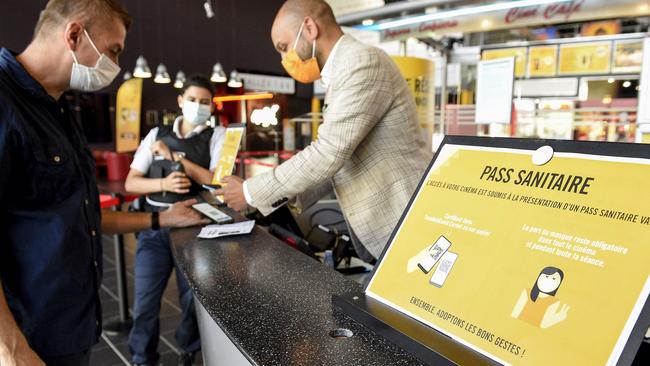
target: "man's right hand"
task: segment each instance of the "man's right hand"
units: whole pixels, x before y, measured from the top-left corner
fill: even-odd
[[[40,358],[29,346],[26,341],[22,340],[14,349],[9,350],[0,353],[0,366],[45,366],[45,364]]]
[[[189,193],[189,189],[191,186],[191,182],[185,173],[179,172],[173,172],[166,177],[167,178],[162,179],[162,185],[163,191],[176,193],[179,194],[185,194]]]

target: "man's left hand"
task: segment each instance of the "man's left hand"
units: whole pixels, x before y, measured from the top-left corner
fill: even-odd
[[[242,178],[235,176],[230,176],[222,178],[223,188],[212,193],[215,196],[223,196],[226,204],[231,208],[238,211],[242,211],[248,208],[249,206],[245,198],[243,188],[243,184],[244,180]]]
[[[195,199],[175,203],[167,210],[160,213],[160,226],[164,228],[178,228],[208,224],[212,222],[191,207],[191,206],[199,202]]]

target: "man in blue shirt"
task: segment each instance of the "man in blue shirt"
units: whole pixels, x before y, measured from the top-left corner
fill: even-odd
[[[101,233],[133,232],[151,228],[189,226],[206,222],[188,206],[196,201],[182,202],[159,214],[134,214],[100,211],[93,158],[87,147],[80,124],[60,99],[65,90],[96,91],[110,84],[119,72],[118,57],[122,50],[131,18],[116,0],[50,0],[40,18],[32,42],[21,55],[0,48],[0,365],[88,365],[90,347],[96,344],[101,333],[101,310],[98,291],[102,278],[102,254]]]

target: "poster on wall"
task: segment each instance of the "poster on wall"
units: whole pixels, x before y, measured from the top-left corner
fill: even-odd
[[[615,35],[621,33],[621,25],[619,21],[601,21],[597,22],[592,22],[583,24],[581,28],[581,35],[584,37],[598,36],[611,35]]]
[[[515,57],[515,76],[519,78],[524,77],[526,73],[527,57],[527,47],[519,47],[517,48],[498,49],[492,50],[484,50],[482,53],[482,60],[486,61],[510,57]]]
[[[650,268],[647,264],[650,260],[650,196],[638,182],[646,181],[650,167],[650,147],[643,145],[625,145],[551,140],[495,139],[469,137],[452,137],[446,139],[412,199],[381,258],[366,289],[366,295],[503,365],[557,366],[630,364],[650,324]]]
[[[475,123],[480,124],[510,124],[512,116],[515,58],[511,57],[488,61],[480,61],[478,65],[477,80],[476,103]]]
[[[115,129],[116,139],[116,151],[121,153],[126,152],[132,152],[138,149],[140,141],[141,111],[142,89],[143,81],[139,78],[131,78],[123,83],[118,90],[116,100],[116,125]]]
[[[565,44],[560,46],[559,66],[559,75],[579,75],[600,74],[609,73],[611,68],[612,42],[592,42],[590,43],[579,43]]]
[[[614,73],[637,73],[641,71],[643,60],[643,41],[641,38],[636,40],[623,40],[615,41],[614,46],[614,51],[612,71]]]
[[[538,46],[529,48],[528,67],[528,77],[551,77],[556,75],[557,71],[557,66],[558,46],[553,45],[551,46]]]

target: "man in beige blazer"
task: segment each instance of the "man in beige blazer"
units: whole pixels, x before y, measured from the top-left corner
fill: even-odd
[[[334,188],[346,220],[362,244],[375,258],[379,258],[391,234],[431,159],[431,154],[427,152],[419,127],[414,99],[403,76],[389,56],[379,49],[362,44],[350,36],[344,35],[329,6],[323,0],[289,0],[282,7],[276,17],[272,31],[274,45],[283,58],[283,64],[291,76],[302,82],[312,82],[320,77],[327,89],[324,107],[324,122],[318,130],[318,139],[302,151],[270,172],[250,178],[244,182],[239,177],[228,177],[224,190],[215,193],[224,194],[228,206],[240,210],[252,205],[266,216],[282,205],[289,203],[299,208],[307,208]]]

